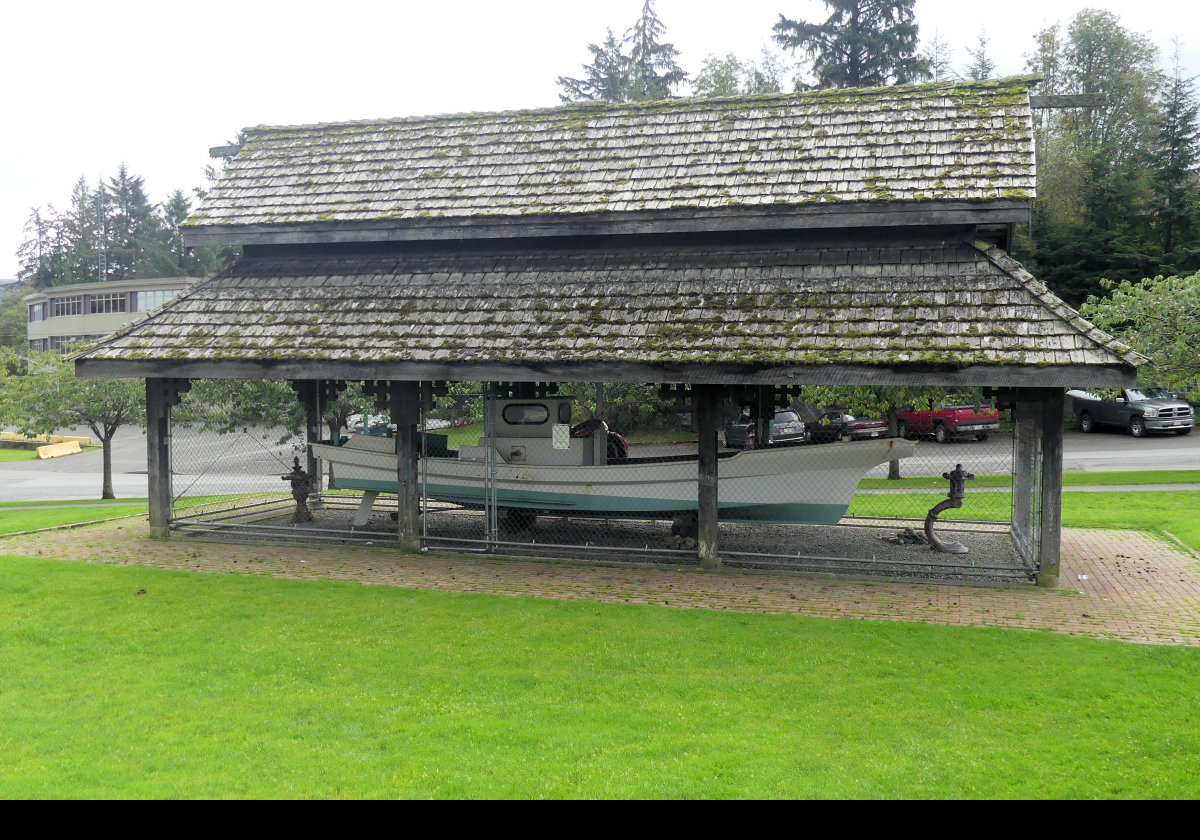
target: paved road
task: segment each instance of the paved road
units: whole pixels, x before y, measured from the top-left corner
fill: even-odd
[[[281,446],[253,432],[223,436],[188,433],[186,444],[178,443],[195,457],[183,458],[177,450],[176,463],[192,461],[203,474],[176,474],[175,485],[177,493],[190,485],[206,493],[241,492],[251,488],[244,476],[249,473],[257,476],[251,484],[262,489],[279,489],[278,477],[287,471],[294,453],[288,445]],[[1071,471],[1137,470],[1148,469],[1200,469],[1200,431],[1186,436],[1153,436],[1137,440],[1118,432],[1098,432],[1088,435],[1070,429],[1064,436],[1064,469]],[[97,498],[101,490],[102,455],[98,450],[55,460],[0,463],[0,501],[75,499]],[[972,472],[1004,472],[1011,468],[1012,437],[1001,433],[984,442],[959,442],[942,445],[923,441],[914,457],[904,461],[904,475],[940,474],[960,461]],[[114,439],[114,490],[119,499],[146,496],[146,445],[144,433],[137,429],[122,429]],[[882,466],[871,474],[884,474]]]

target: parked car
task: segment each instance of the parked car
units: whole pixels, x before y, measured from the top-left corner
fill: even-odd
[[[981,441],[987,440],[990,434],[999,430],[999,413],[995,408],[965,404],[947,404],[934,409],[922,410],[907,407],[897,413],[898,419],[897,434],[903,438],[931,436],[939,443],[947,443],[956,438],[971,437]]]
[[[803,442],[806,438],[805,425],[793,410],[780,410],[775,412],[773,418],[769,423],[767,444],[790,442]],[[755,424],[746,411],[740,417],[727,419],[724,425],[725,446],[731,448],[752,449],[760,443],[756,440]]]
[[[823,413],[816,422],[808,426],[808,435],[811,440],[818,443],[826,443],[844,439],[858,440],[887,437],[887,426],[884,420],[877,418],[859,418],[840,410],[830,410]]]
[[[1174,433],[1180,435],[1189,434],[1194,426],[1195,412],[1186,401],[1171,397],[1165,389],[1151,388],[1146,390],[1122,389],[1119,396],[1104,398],[1099,395],[1079,390],[1068,391],[1081,432],[1090,433],[1100,426],[1109,426],[1127,429],[1132,436],[1140,438],[1151,432]]]

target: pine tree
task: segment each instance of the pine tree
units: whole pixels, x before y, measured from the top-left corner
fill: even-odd
[[[632,28],[626,33],[624,42],[629,48],[629,70],[627,95],[631,101],[655,101],[671,98],[675,88],[686,81],[687,74],[677,63],[678,52],[672,44],[661,42],[666,28],[653,10],[653,0],[645,0],[641,15]]]
[[[557,83],[562,90],[559,98],[564,102],[592,101],[629,102],[665,99],[672,97],[674,88],[684,83],[688,75],[677,65],[678,52],[673,45],[660,40],[666,29],[653,10],[653,0],[645,0],[641,16],[620,42],[609,28],[603,44],[589,44],[588,49],[593,57],[593,63],[582,65],[586,73],[584,78],[558,76]]]
[[[155,265],[161,268],[161,261],[156,259],[161,251],[158,240],[161,227],[152,205],[146,195],[142,178],[131,174],[123,162],[117,173],[101,191],[105,201],[107,279],[117,280],[155,275]]]
[[[982,80],[991,79],[995,72],[995,64],[988,55],[988,39],[981,30],[977,39],[977,45],[975,49],[967,48],[967,52],[972,60],[964,72],[966,77],[973,80]]]
[[[33,208],[24,228],[25,238],[17,252],[19,263],[18,279],[29,282],[34,288],[52,287],[63,272],[63,259],[61,222],[51,204],[44,215],[40,208]]]
[[[1161,271],[1165,274],[1185,273],[1200,268],[1200,186],[1197,181],[1197,171],[1200,160],[1200,105],[1194,89],[1194,77],[1183,77],[1178,41],[1173,56],[1173,68],[1160,97],[1156,147],[1151,156],[1151,178],[1154,205],[1153,220],[1164,263]]]
[[[629,101],[628,93],[629,59],[624,53],[612,30],[608,28],[605,40],[601,45],[589,44],[588,49],[593,55],[593,63],[583,65],[586,75],[583,79],[559,76],[556,82],[563,91],[559,98],[564,102],[593,101],[622,102]]]
[[[55,285],[94,282],[104,279],[98,275],[98,246],[101,236],[100,221],[98,210],[97,194],[90,189],[84,177],[79,177],[72,189],[70,207],[60,221],[63,256],[60,275],[56,278]]]
[[[874,86],[905,83],[927,77],[929,70],[925,59],[916,53],[918,28],[913,11],[914,0],[822,0],[831,13],[824,23],[815,24],[800,20],[790,20],[782,15],[773,28],[775,41],[790,51],[800,50],[812,61],[818,87],[835,88]]]

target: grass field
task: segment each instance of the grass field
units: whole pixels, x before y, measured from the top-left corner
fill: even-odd
[[[37,559],[1,558],[0,571],[0,797],[1196,797],[1200,786],[1200,650],[1097,642],[1044,633],[817,619],[417,591],[336,583],[183,573]]]
[[[0,448],[0,463],[37,460],[36,450]],[[86,446],[81,448],[83,453],[101,448],[97,446]],[[70,456],[61,456],[64,457],[72,457]]]
[[[16,533],[22,531],[95,521],[122,516],[147,513],[147,504],[122,504],[80,508],[61,507],[45,510],[0,510],[0,535]]]

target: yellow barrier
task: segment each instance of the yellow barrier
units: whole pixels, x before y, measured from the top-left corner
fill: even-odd
[[[78,443],[80,447],[94,446],[93,439],[89,436],[55,435],[38,435],[31,438],[24,435],[12,432],[0,432],[0,440],[17,441],[29,441],[53,443]]]
[[[36,451],[38,459],[47,459],[80,453],[81,449],[78,441],[70,441],[70,442],[50,444],[38,447]]]

